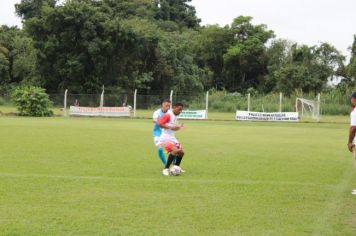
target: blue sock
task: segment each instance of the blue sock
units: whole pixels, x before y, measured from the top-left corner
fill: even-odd
[[[164,165],[165,165],[167,161],[166,160],[165,154],[164,153],[163,148],[158,148],[158,155]]]

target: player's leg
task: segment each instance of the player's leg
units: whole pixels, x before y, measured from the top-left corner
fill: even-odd
[[[160,144],[159,137],[154,137],[154,141],[155,145],[157,148],[157,150],[158,156],[163,164],[164,165],[165,165],[167,161],[166,162],[166,158],[165,156],[163,147]]]
[[[178,141],[178,144],[177,142],[175,146],[176,148],[176,154],[175,161],[175,165],[180,166],[182,160],[184,155],[184,151],[182,146]]]
[[[167,162],[164,151],[163,147],[159,147],[157,151],[158,151],[158,155],[161,160],[164,166]]]
[[[176,160],[175,158],[176,162],[175,160],[175,165],[180,166],[182,160],[184,155],[184,152],[180,152],[180,153],[176,155]]]
[[[169,175],[169,167],[176,158],[178,154],[179,156],[180,150],[175,144],[176,143],[170,142],[166,142],[165,144],[165,148],[168,153],[169,153],[167,162],[164,169],[163,168],[163,172],[162,170],[163,175]]]

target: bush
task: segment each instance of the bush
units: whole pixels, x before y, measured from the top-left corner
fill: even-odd
[[[24,116],[33,116],[37,117],[52,116],[53,112],[49,109],[52,105],[52,102],[49,100],[49,96],[46,94],[45,89],[39,87],[29,86],[19,87],[15,88],[12,94],[12,102],[16,105],[19,112],[19,115]]]

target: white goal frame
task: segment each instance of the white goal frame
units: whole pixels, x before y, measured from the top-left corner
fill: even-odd
[[[316,100],[311,100],[303,98],[296,98],[296,102],[295,106],[296,112],[298,112],[299,113],[301,117],[310,117],[315,120],[320,121],[321,116],[320,109],[320,93],[319,93]],[[301,109],[297,106],[300,104],[301,104]]]

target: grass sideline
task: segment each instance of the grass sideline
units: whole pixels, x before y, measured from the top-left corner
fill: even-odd
[[[178,177],[165,177],[161,175],[161,165],[155,153],[151,135],[151,122],[145,119],[35,118],[1,117],[0,122],[2,134],[0,141],[2,145],[0,163],[0,233],[6,235],[165,235],[170,232],[177,235],[356,235],[356,197],[351,195],[351,189],[356,187],[356,178],[352,159],[347,152],[345,143],[348,124],[282,123],[206,122],[186,121],[186,127],[178,135],[186,150],[183,166],[187,173]]]

